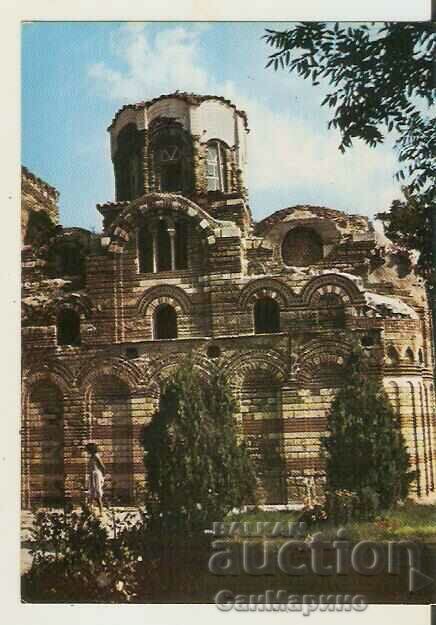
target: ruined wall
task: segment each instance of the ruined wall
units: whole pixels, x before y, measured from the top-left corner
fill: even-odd
[[[57,224],[59,220],[59,213],[58,204],[59,194],[56,189],[33,174],[26,168],[22,166],[21,191],[21,236],[23,243],[26,236],[28,222],[31,211],[44,212],[48,215],[54,224]]]

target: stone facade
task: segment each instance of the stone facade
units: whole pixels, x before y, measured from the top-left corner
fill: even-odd
[[[342,377],[343,367],[354,339],[370,351],[375,372],[380,375],[401,421],[417,477],[414,491],[421,497],[435,488],[435,404],[431,318],[424,285],[393,245],[374,230],[367,218],[316,206],[294,206],[277,212],[257,223],[252,220],[245,187],[247,117],[225,98],[177,93],[126,107],[118,112],[109,128],[116,181],[116,201],[97,206],[105,221],[102,234],[92,234],[80,228],[57,228],[45,245],[23,245],[23,361],[22,484],[23,506],[83,501],[86,490],[85,441],[96,440],[108,469],[105,493],[107,501],[129,503],[139,500],[145,486],[139,434],[157,407],[160,383],[185,355],[192,352],[199,368],[206,373],[215,367],[224,368],[238,401],[237,424],[257,463],[260,500],[274,505],[301,502],[311,478],[321,490],[324,471],[320,457],[320,437],[326,426],[326,415]],[[42,192],[32,210],[44,210],[58,219]],[[24,190],[30,178],[43,189],[50,188],[24,170]]]

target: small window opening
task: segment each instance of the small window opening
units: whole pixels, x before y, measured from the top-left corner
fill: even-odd
[[[177,314],[175,309],[171,305],[165,304],[161,304],[157,309],[155,313],[154,324],[154,339],[170,339],[177,338]]]
[[[177,221],[176,224],[176,269],[188,269],[188,229],[186,221]]]
[[[81,341],[80,332],[80,316],[76,311],[69,309],[64,309],[58,314],[57,331],[57,339],[58,345],[70,345],[75,346],[80,345]]]
[[[415,359],[414,356],[414,354],[411,348],[409,347],[408,347],[405,354],[407,360],[411,363],[413,363]]]
[[[153,239],[152,234],[146,225],[139,229],[138,234],[138,246],[139,266],[140,272],[147,273],[153,273]]]
[[[391,345],[391,346],[388,347],[387,352],[387,360],[388,364],[394,365],[398,364],[399,360],[399,356],[398,352],[395,348],[395,347]]]
[[[254,308],[255,334],[268,333],[275,333],[280,332],[280,309],[278,303],[273,299],[269,297],[265,297],[256,301]]]
[[[176,145],[169,145],[160,150],[161,178],[161,191],[168,192],[183,191],[183,174],[180,148]]]
[[[220,143],[216,141],[208,143],[207,150],[207,160],[206,164],[207,172],[207,187],[208,191],[225,191],[225,155],[224,150]]]
[[[158,248],[158,271],[168,271],[172,269],[171,260],[171,240],[167,225],[164,220],[160,220],[158,226],[158,234],[157,238]]]

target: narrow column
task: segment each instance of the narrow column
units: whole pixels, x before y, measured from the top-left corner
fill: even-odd
[[[151,230],[152,238],[153,265],[153,273],[157,273],[158,271],[158,264],[159,260],[158,255],[159,254],[158,249],[158,234],[156,224],[153,224],[150,229]]]
[[[171,259],[171,269],[173,272],[176,268],[176,254],[175,239],[176,231],[174,227],[170,227],[169,226],[168,231],[170,237]]]

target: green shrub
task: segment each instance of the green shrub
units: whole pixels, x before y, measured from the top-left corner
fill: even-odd
[[[40,512],[36,514],[31,540],[32,566],[22,577],[22,600],[28,602],[83,602],[122,603],[136,601],[157,601],[175,597],[180,600],[199,592],[205,581],[205,576],[198,571],[207,572],[207,564],[211,552],[210,537],[204,533],[184,536],[169,532],[162,534],[151,528],[146,514],[141,513],[139,520],[128,513],[117,514],[112,510],[112,517],[106,526],[85,507],[81,512]]]
[[[328,435],[322,439],[326,462],[327,506],[333,517],[347,519],[360,517],[371,518],[379,511],[391,508],[395,503],[406,498],[414,475],[409,469],[409,457],[401,430],[399,418],[395,413],[380,382],[371,372],[369,357],[360,349],[356,347],[351,355],[344,372],[343,384],[336,396],[328,416]]]
[[[24,601],[54,601],[58,602],[83,601],[116,602],[129,601],[136,596],[138,589],[137,566],[141,562],[143,526],[142,521],[134,523],[125,518],[122,526],[114,514],[109,531],[86,507],[80,512],[37,512],[32,531],[30,551],[33,557],[31,569],[22,577],[22,593]]]
[[[343,489],[332,492],[326,492],[326,511],[329,518],[336,524],[343,524],[347,523],[359,515],[359,501],[356,493]]]
[[[221,521],[229,511],[246,503],[253,503],[255,498],[255,478],[248,454],[243,444],[238,442],[235,425],[235,404],[231,391],[225,378],[218,368],[205,380],[189,358],[166,382],[162,390],[159,410],[148,427],[144,430],[143,439],[148,498],[146,504],[152,525],[167,533],[181,533],[185,538],[188,532],[195,532],[199,535],[215,521]]]
[[[318,502],[314,502],[313,504],[306,504],[303,509],[298,519],[298,522],[307,524],[309,526],[322,523],[328,520],[328,515],[324,505]]]

